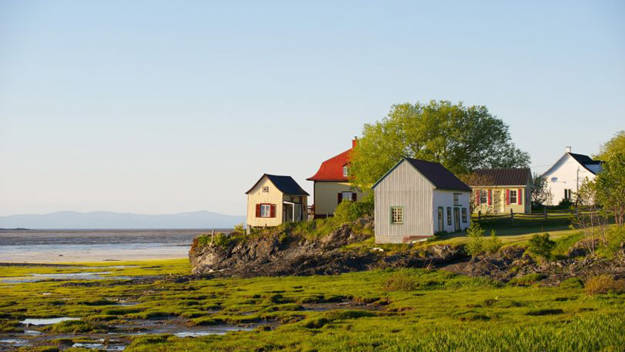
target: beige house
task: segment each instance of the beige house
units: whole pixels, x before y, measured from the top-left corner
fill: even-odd
[[[467,182],[472,189],[473,193],[473,202],[474,208],[473,213],[492,214],[531,213],[531,188],[532,178],[530,169],[526,168],[502,168],[500,169],[482,169],[476,170]]]
[[[307,200],[308,194],[298,185],[294,179],[289,176],[281,176],[264,174],[251,189],[246,192],[248,198],[247,205],[247,219],[246,221],[248,230],[255,227],[268,227],[277,226],[286,222],[293,222],[302,221],[307,219]]]
[[[315,218],[321,218],[333,215],[336,208],[343,200],[348,200],[355,201],[362,198],[362,192],[352,187],[349,178],[349,171],[350,155],[357,142],[357,138],[352,141],[352,148],[337,155],[323,162],[315,175],[307,179],[314,182],[314,186],[313,195],[314,199],[313,208]]]

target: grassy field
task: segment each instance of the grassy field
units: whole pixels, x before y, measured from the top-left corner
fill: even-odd
[[[111,263],[81,263],[79,271],[108,271],[108,275],[152,278],[130,284],[126,280],[54,281],[11,284],[0,282],[0,335],[20,334],[25,328],[18,322],[24,318],[47,317],[75,317],[81,319],[48,326],[40,329],[51,338],[44,342],[39,338],[38,347],[24,347],[20,350],[53,350],[84,351],[83,347],[65,349],[76,341],[88,342],[107,332],[117,332],[128,345],[125,351],[265,351],[278,350],[301,351],[579,351],[621,351],[625,345],[625,295],[608,294],[592,296],[586,295],[579,281],[571,280],[559,287],[520,286],[506,285],[481,278],[471,278],[442,271],[411,269],[351,273],[333,276],[207,279],[187,281],[176,275],[189,273],[187,260],[115,263],[116,268],[107,268]],[[215,326],[248,326],[251,330],[199,337],[177,337],[172,334],[127,334],[118,327],[133,321],[172,321],[192,329]],[[78,271],[72,267],[2,266],[0,270],[3,277],[26,277],[30,274],[65,273]]]

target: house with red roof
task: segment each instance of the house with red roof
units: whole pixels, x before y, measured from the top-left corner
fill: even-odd
[[[314,181],[313,196],[313,209],[315,218],[320,218],[332,216],[337,206],[344,200],[355,201],[362,198],[362,192],[354,188],[350,182],[349,176],[350,164],[350,155],[357,142],[356,137],[352,141],[352,147],[345,151],[322,162],[317,172],[311,177],[306,180]]]

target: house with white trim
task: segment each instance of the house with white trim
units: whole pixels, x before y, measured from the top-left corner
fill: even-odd
[[[575,195],[585,181],[592,181],[602,169],[601,161],[595,160],[586,155],[573,153],[571,151],[571,146],[567,147],[563,156],[550,168],[541,176],[545,178],[546,184],[550,194],[544,205],[554,206],[559,204],[565,199],[572,202],[575,202]]]

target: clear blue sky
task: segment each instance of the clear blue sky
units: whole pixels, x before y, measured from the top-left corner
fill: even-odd
[[[509,125],[514,143],[531,154],[533,171],[543,171],[571,145],[576,152],[592,154],[618,130],[625,129],[625,1],[558,2],[554,1],[461,1],[445,2],[353,1],[276,2],[246,1],[4,1],[0,2],[0,215],[65,210],[89,211],[98,210],[163,213],[205,209],[230,214],[244,214],[245,192],[263,172],[291,175],[308,190],[313,186],[304,179],[314,173],[321,161],[348,148],[352,137],[361,134],[363,124],[383,118],[392,104],[440,99],[483,105]]]

